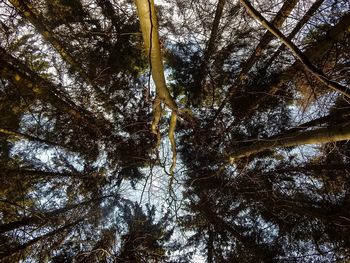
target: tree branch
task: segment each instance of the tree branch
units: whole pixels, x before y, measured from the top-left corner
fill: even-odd
[[[319,69],[314,65],[311,62],[305,54],[290,40],[281,33],[274,25],[269,22],[246,0],[239,0],[244,6],[250,15],[258,21],[268,30],[273,34],[284,44],[289,48],[300,61],[307,70],[321,82],[328,87],[343,94],[346,97],[350,98],[350,89],[335,82],[331,80]]]

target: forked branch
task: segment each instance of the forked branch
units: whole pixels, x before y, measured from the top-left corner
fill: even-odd
[[[154,0],[135,0],[141,28],[142,34],[149,60],[152,75],[156,88],[156,98],[154,104],[154,115],[151,129],[152,133],[157,134],[157,145],[159,144],[160,136],[158,127],[161,115],[162,114],[161,103],[162,102],[172,111],[169,129],[169,137],[173,154],[170,172],[171,176],[173,176],[176,160],[176,150],[174,133],[175,131],[178,108],[167,87],[164,74],[164,70],[161,52],[157,25],[158,23],[154,4]]]

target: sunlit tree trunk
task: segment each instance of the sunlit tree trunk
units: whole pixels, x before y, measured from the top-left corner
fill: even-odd
[[[158,98],[163,102],[172,110],[177,111],[177,106],[175,102],[171,96],[166,84],[164,73],[164,69],[163,64],[160,46],[158,32],[158,23],[155,9],[153,0],[135,0],[136,4],[141,27],[142,34],[150,64],[153,79],[156,86],[156,93]]]
[[[178,108],[169,91],[166,85],[163,63],[159,41],[157,16],[153,0],[135,0],[141,28],[142,34],[150,64],[152,75],[156,88],[156,97],[154,105],[154,116],[152,124],[152,132],[157,134],[159,145],[159,132],[157,129],[162,111],[160,102],[162,102],[172,111],[169,128],[169,137],[173,154],[172,163],[170,170],[170,174],[173,175],[176,162],[175,132]]]
[[[336,125],[332,127],[322,128],[310,131],[291,133],[262,140],[256,142],[249,146],[241,148],[235,149],[229,154],[230,163],[234,163],[235,160],[244,157],[261,152],[267,150],[274,149],[280,147],[288,147],[301,145],[316,144],[323,143],[340,141],[345,140],[350,140],[350,123],[344,124]]]

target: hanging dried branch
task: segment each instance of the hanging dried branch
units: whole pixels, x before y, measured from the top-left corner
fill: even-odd
[[[136,0],[137,11],[139,16],[142,34],[149,60],[152,75],[156,88],[156,98],[154,104],[154,115],[151,129],[152,133],[157,134],[157,145],[159,144],[160,136],[158,127],[162,111],[160,102],[162,102],[172,111],[169,129],[169,135],[172,151],[173,152],[172,163],[170,170],[170,174],[173,175],[176,162],[176,148],[174,136],[178,108],[169,91],[166,85],[162,57],[160,48],[157,24],[157,18],[153,0]]]

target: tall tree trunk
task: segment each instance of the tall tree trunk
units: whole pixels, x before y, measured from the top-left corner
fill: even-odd
[[[234,224],[229,224],[214,211],[210,206],[207,200],[208,206],[202,207],[199,208],[201,212],[203,217],[209,222],[210,222],[213,227],[215,231],[225,231],[229,233],[235,239],[234,242],[240,242],[244,246],[251,251],[252,254],[255,254],[266,259],[262,262],[274,262],[270,257],[271,252],[267,248],[267,247],[262,244],[258,244],[254,238],[249,236],[244,235],[244,228],[237,226]]]
[[[350,26],[350,13],[345,15],[340,19],[338,23],[329,30],[324,37],[316,42],[307,49],[305,50],[304,55],[312,62],[323,57],[334,45],[337,42],[341,41],[346,35],[350,34],[348,30]],[[261,104],[271,96],[275,95],[277,91],[281,89],[285,84],[293,78],[296,73],[300,71],[303,67],[301,61],[296,61],[289,68],[285,70],[281,73],[276,81],[274,81],[266,92],[270,94],[267,96],[262,96],[258,98],[254,102],[254,104],[247,109],[245,115],[246,118],[250,116],[258,109]]]
[[[305,14],[299,21],[287,38],[291,41],[301,29],[309,20],[319,8],[323,3],[326,0],[318,0],[313,3],[313,4]],[[260,71],[265,72],[267,69],[280,54],[280,53],[284,51],[286,46],[282,44],[278,49],[271,57],[266,64]]]
[[[23,139],[34,142],[38,143],[42,143],[48,145],[50,145],[56,147],[64,148],[70,151],[74,151],[74,149],[73,149],[68,146],[62,145],[55,142],[44,139],[43,139],[30,135],[16,131],[8,130],[10,129],[2,128],[0,126],[0,135],[4,135],[9,138],[9,141],[14,140],[10,138]]]
[[[32,9],[31,5],[28,1],[22,0],[9,0],[10,2],[16,9],[21,15],[24,18],[30,21],[30,22],[35,28],[43,37],[47,42],[49,42],[60,55],[62,59],[72,66],[84,79],[90,83],[92,83],[92,81],[76,60],[73,57],[64,45],[55,37],[53,32],[47,25],[44,20],[40,15],[36,14],[34,10]]]
[[[110,102],[109,97],[96,85],[94,81],[86,72],[81,66],[68,49],[60,40],[56,38],[54,32],[46,24],[44,18],[40,14],[36,14],[31,5],[28,1],[22,0],[9,0],[10,2],[16,9],[21,15],[24,18],[28,20],[43,37],[46,41],[52,45],[52,46],[65,62],[69,64],[87,83],[91,85],[96,93],[98,99],[105,102]],[[117,107],[114,102],[113,106],[122,116],[125,113],[118,107]]]
[[[119,31],[120,29],[120,22],[114,10],[113,5],[109,0],[97,0],[97,3],[101,8],[104,15],[105,16],[112,22],[112,24],[116,31]]]
[[[300,173],[301,172],[309,174],[311,173],[329,171],[331,172],[340,171],[346,172],[348,170],[350,173],[350,168],[347,164],[343,163],[332,163],[330,164],[309,164],[302,166],[298,166],[286,167],[278,168],[270,172],[267,172],[267,174],[286,173],[291,173],[296,172]]]
[[[220,105],[216,112],[211,124],[213,124],[229,100],[236,94],[238,90],[238,86],[241,85],[246,76],[255,63],[261,56],[263,53],[263,51],[273,39],[275,37],[268,30],[263,36],[254,51],[248,59],[244,64],[238,76],[232,86],[229,87],[228,93],[225,98]],[[282,26],[283,23],[287,18],[299,0],[292,0],[290,1],[286,1],[282,7],[276,15],[272,22],[273,25],[278,28]]]
[[[198,69],[195,73],[193,77],[193,87],[195,91],[196,95],[202,96],[202,83],[207,74],[208,68],[209,59],[210,59],[215,50],[215,45],[218,33],[219,25],[222,15],[226,0],[218,0],[217,7],[216,6],[215,16],[213,21],[209,39],[207,43],[207,45],[205,49],[203,58],[200,64]]]
[[[25,217],[20,220],[7,223],[0,225],[0,233],[2,233],[14,230],[27,225],[34,225],[39,224],[56,217],[67,212],[82,206],[94,204],[99,202],[105,199],[106,198],[112,197],[114,195],[109,195],[101,197],[92,199],[77,204],[71,205],[58,209],[48,212],[37,212],[37,214],[32,216]]]
[[[267,29],[273,34],[284,44],[290,49],[299,60],[305,68],[307,70],[317,79],[329,88],[341,93],[346,97],[350,98],[350,90],[349,88],[331,80],[319,69],[315,66],[305,54],[290,40],[281,33],[274,25],[269,22],[246,0],[239,0],[245,7],[247,11]]]
[[[103,118],[103,123],[97,119],[93,117],[91,113],[76,105],[66,97],[61,99],[62,95],[56,85],[38,75],[17,59],[8,54],[4,49],[0,47],[0,76],[5,79],[7,79],[19,86],[34,93],[37,98],[43,102],[49,103],[61,111],[69,115],[77,120],[81,120],[95,131],[100,133],[101,129],[108,131],[109,129],[102,126],[110,126],[109,122]],[[96,125],[98,123],[101,125]]]
[[[350,140],[350,122],[345,124],[341,124],[330,127],[322,128],[310,131],[300,132],[285,134],[271,138],[260,140],[254,143],[249,146],[233,150],[229,155],[230,163],[234,163],[235,160],[244,157],[261,152],[265,150],[272,149],[279,147],[288,147],[302,145],[323,143],[340,141],[345,140]]]
[[[89,174],[70,173],[62,172],[57,172],[38,170],[34,170],[18,168],[8,168],[4,167],[0,172],[0,176],[9,178],[9,177],[13,178],[13,177],[17,176],[22,179],[25,178],[46,178],[50,177],[57,178],[62,178],[67,177],[79,179],[84,180],[88,180],[93,177]]]
[[[78,224],[84,220],[84,219],[81,218],[69,224],[63,226],[55,230],[41,236],[35,238],[25,243],[20,245],[13,248],[8,249],[5,251],[0,252],[0,259],[4,259],[5,258],[13,255],[19,252],[27,249],[33,245],[48,238],[50,238],[63,233]]]
[[[154,0],[135,0],[143,38],[149,59],[152,75],[156,88],[156,98],[154,104],[154,116],[152,124],[152,132],[157,134],[158,141],[157,144],[159,144],[159,130],[157,130],[162,111],[160,102],[162,101],[172,111],[169,128],[169,137],[173,154],[172,163],[170,170],[170,174],[173,180],[173,175],[176,162],[176,152],[175,137],[174,137],[178,112],[178,108],[167,87],[164,74],[164,70],[158,34],[158,22],[154,4]]]
[[[214,244],[214,240],[213,235],[214,234],[210,226],[208,228],[208,233],[207,250],[207,261],[208,263],[212,263],[214,262],[213,259]]]

